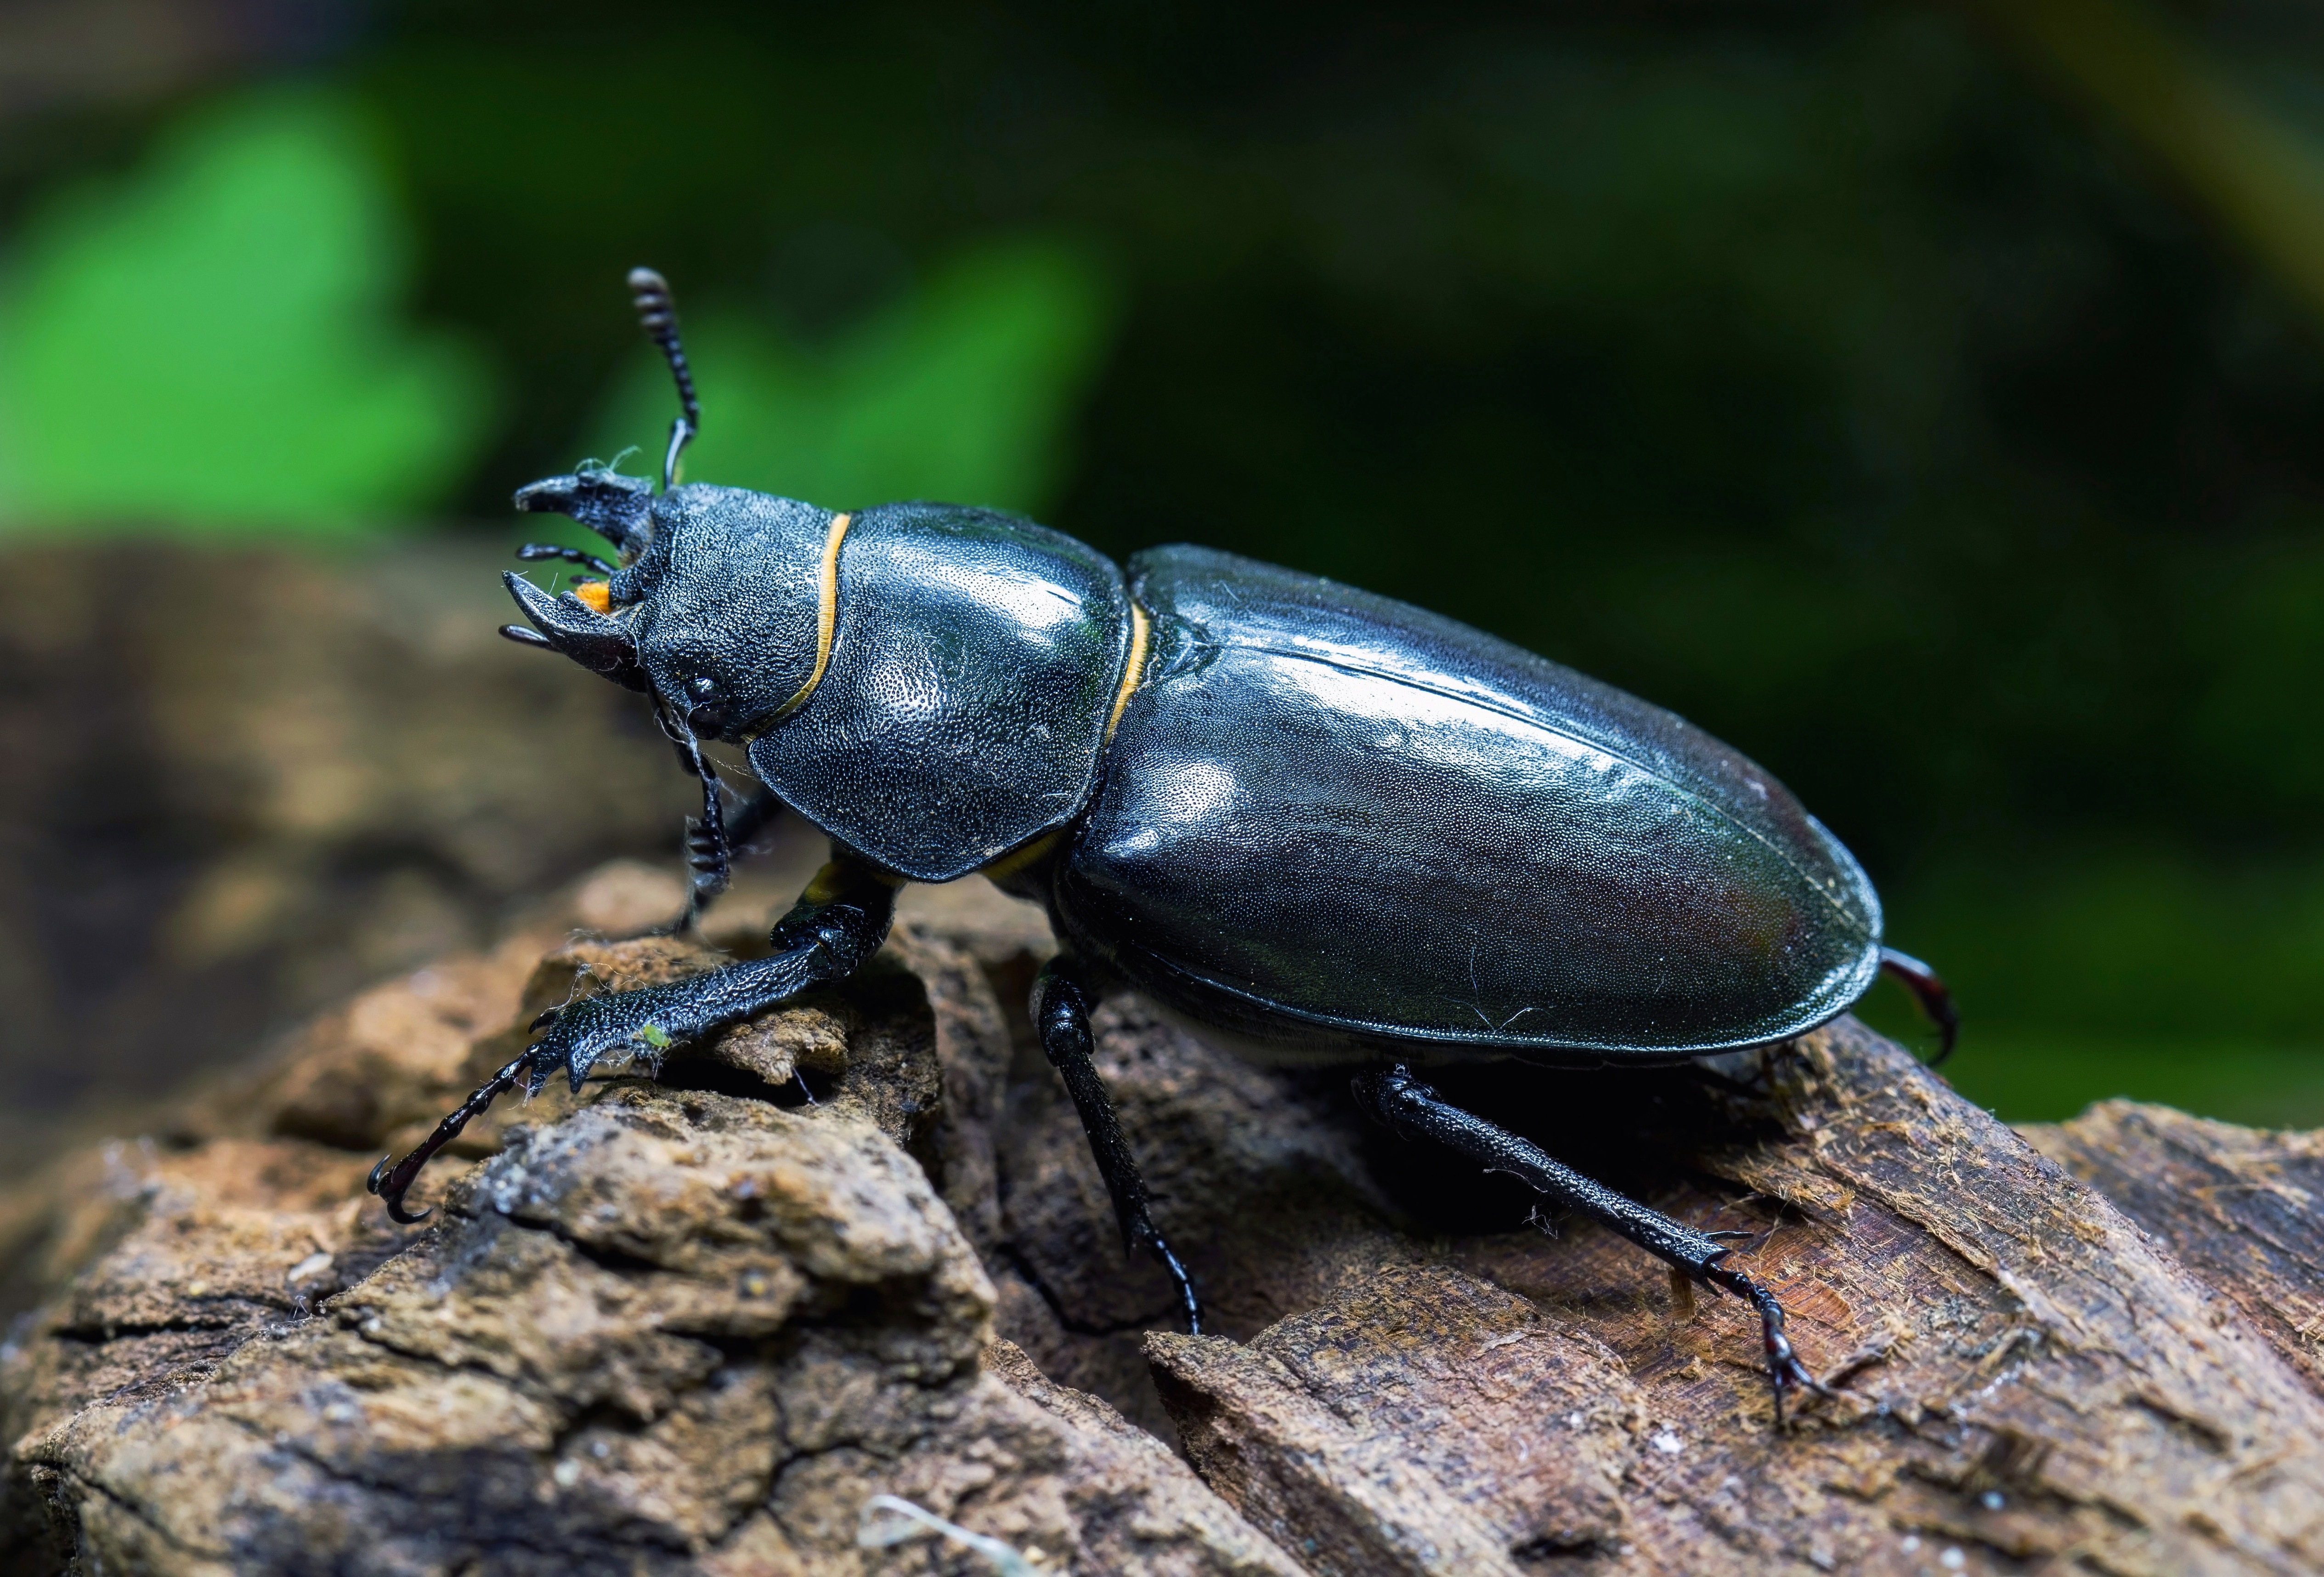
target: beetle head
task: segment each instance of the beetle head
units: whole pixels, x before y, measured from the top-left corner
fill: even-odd
[[[628,560],[642,551],[650,540],[653,492],[648,481],[627,477],[593,462],[585,464],[576,474],[545,479],[517,490],[513,503],[519,512],[548,512],[566,514],[604,537]]]
[[[560,512],[592,528],[618,550],[618,566],[551,544],[526,548],[520,556],[582,563],[604,573],[554,598],[512,572],[505,579],[530,626],[503,626],[511,639],[557,650],[602,675],[653,696],[658,718],[691,769],[715,782],[696,745],[700,737],[742,740],[803,698],[832,638],[821,617],[825,576],[835,574],[836,526],[827,511],[742,489],[675,484],[679,459],[701,417],[667,282],[650,269],[637,269],[628,281],[641,322],[670,367],[680,406],[664,461],[661,491],[595,463],[521,488],[513,500],[519,512]]]
[[[588,524],[620,549],[622,561],[610,576],[553,597],[512,572],[505,581],[532,628],[509,627],[515,639],[558,650],[592,670],[652,696],[665,722],[693,736],[739,740],[764,726],[800,691],[816,669],[821,640],[819,611],[830,512],[743,489],[692,484],[655,495],[645,482],[586,469],[530,484],[515,495],[519,510],[563,512]]]

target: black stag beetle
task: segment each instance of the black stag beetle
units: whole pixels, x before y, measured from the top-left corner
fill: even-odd
[[[1062,949],[1033,986],[1032,1019],[1076,1107],[1129,1245],[1160,1261],[1191,1330],[1202,1320],[1193,1283],[1162,1233],[1093,1061],[1089,1009],[1102,990],[1127,984],[1264,1057],[1356,1064],[1360,1103],[1399,1135],[1449,1145],[1757,1309],[1779,1422],[1787,1389],[1820,1387],[1793,1352],[1776,1296],[1727,1260],[1730,1247],[1578,1175],[1526,1140],[1442,1099],[1413,1065],[1501,1057],[1554,1065],[1671,1063],[1780,1043],[1843,1013],[1886,968],[1911,986],[1950,1047],[1954,1018],[1943,984],[1923,965],[1882,946],[1882,907],[1857,860],[1766,770],[1674,715],[1443,617],[1324,580],[1194,546],[1160,547],[1118,565],[1074,540],[1009,513],[917,502],[844,513],[742,489],[673,483],[699,411],[666,283],[641,269],[628,282],[680,394],[658,490],[600,466],[524,486],[515,507],[567,513],[613,543],[618,566],[565,548],[524,549],[602,574],[554,598],[512,572],[505,578],[529,623],[503,630],[644,694],[705,794],[688,844],[696,881],[684,925],[725,886],[730,850],[782,806],[829,834],[834,855],[773,931],[773,954],[674,983],[583,999],[535,1021],[536,1038],[391,1171],[383,1159],[370,1183],[397,1220],[420,1167],[502,1092],[632,1062],[850,975],[882,945],[899,886],[982,873],[1047,908]],[[702,739],[741,744],[762,788],[729,818]]]

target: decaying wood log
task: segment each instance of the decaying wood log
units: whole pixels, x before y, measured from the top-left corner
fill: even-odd
[[[1753,1231],[1738,1257],[1782,1292],[1806,1360],[1833,1388],[1777,1431],[1743,1307],[1674,1288],[1658,1265],[1588,1225],[1542,1219],[1517,1184],[1394,1139],[1356,1112],[1342,1074],[1258,1070],[1125,999],[1099,1015],[1101,1059],[1173,1240],[1192,1251],[1219,1333],[1176,1334],[1159,1273],[1123,1256],[1097,1173],[1018,1006],[1047,936],[1036,916],[970,882],[911,897],[887,954],[858,982],[757,1020],[661,1070],[496,1111],[420,1190],[440,1219],[397,1230],[360,1191],[362,1176],[510,1053],[515,1026],[566,993],[707,968],[717,956],[683,942],[570,943],[541,931],[365,993],[271,1065],[167,1114],[149,1139],[86,1150],[0,1200],[0,1260],[21,1317],[0,1357],[6,1535],[26,1569],[121,1572],[971,1572],[983,1557],[936,1540],[872,1549],[856,1542],[872,1496],[898,1494],[1056,1571],[1260,1574],[1873,1572],[2290,1572],[2324,1571],[2324,1421],[2311,1142],[2113,1106],[2028,1143],[1848,1020],[1729,1075],[1448,1070],[1440,1083],[1570,1160],[1702,1227]]]
[[[2324,1390],[2324,1134],[2264,1132],[2127,1101],[2107,1101],[2065,1125],[2029,1127],[2024,1134],[2038,1149],[2113,1201],[2203,1280],[2232,1300],[2246,1321],[2318,1389]]]

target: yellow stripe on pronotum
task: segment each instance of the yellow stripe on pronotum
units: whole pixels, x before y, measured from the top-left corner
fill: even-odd
[[[816,656],[811,672],[798,690],[772,716],[771,721],[779,721],[791,715],[806,704],[827,671],[834,641],[837,610],[839,558],[843,541],[851,522],[852,516],[843,512],[833,519],[826,540],[820,571]]]
[[[1131,645],[1124,675],[1111,709],[1103,737],[1105,742],[1110,742],[1141,678],[1148,641],[1149,619],[1144,609],[1133,602],[1130,606],[1132,623]]]

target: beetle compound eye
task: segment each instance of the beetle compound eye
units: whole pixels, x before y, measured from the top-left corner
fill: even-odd
[[[719,683],[708,675],[697,675],[685,681],[684,687],[689,704],[687,713],[687,726],[698,735],[708,737],[723,736],[733,721],[722,696]]]

